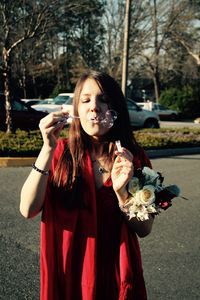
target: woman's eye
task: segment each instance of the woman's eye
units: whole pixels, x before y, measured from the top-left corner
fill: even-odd
[[[86,103],[90,101],[90,99],[88,98],[81,98],[81,102],[84,103]]]

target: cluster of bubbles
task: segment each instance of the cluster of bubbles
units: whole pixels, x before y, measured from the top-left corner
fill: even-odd
[[[97,121],[105,127],[110,128],[114,125],[114,122],[117,118],[117,112],[114,110],[107,110],[105,114],[106,115],[100,114],[97,116],[93,118],[89,118],[90,123],[91,122],[95,122]]]
[[[93,123],[99,122],[98,123],[103,125],[104,127],[111,128],[114,124],[114,122],[117,118],[117,112],[114,110],[107,110],[105,113],[105,114],[100,113],[96,116],[94,117],[88,116],[88,120]],[[72,119],[79,119],[80,117],[78,116],[68,115],[67,118],[64,118],[65,122],[66,123],[70,123]]]

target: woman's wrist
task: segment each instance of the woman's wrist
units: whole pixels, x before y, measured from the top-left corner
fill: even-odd
[[[41,152],[45,153],[47,155],[52,155],[54,152],[56,147],[53,147],[45,143],[44,143],[41,149]]]
[[[39,168],[34,164],[36,163],[33,163],[32,166],[33,169],[38,172],[42,174],[43,175],[49,176],[48,175],[50,174],[50,170],[43,170]]]
[[[35,162],[32,166],[33,169],[39,173],[44,174],[42,175],[49,173],[49,171],[51,164],[52,159],[54,152],[55,149],[52,148],[44,144],[43,145],[39,154]]]
[[[126,202],[128,200],[129,194],[126,187],[124,189],[119,192],[120,191],[116,192],[115,192],[119,202],[119,205],[123,206]]]

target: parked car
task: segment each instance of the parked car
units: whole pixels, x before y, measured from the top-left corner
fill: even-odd
[[[72,103],[73,93],[61,93],[50,101],[46,100],[45,100],[38,104],[31,106],[35,109],[39,111],[43,111],[49,113],[57,111],[61,109],[62,104],[70,104]]]
[[[197,117],[194,121],[195,124],[200,124],[200,116],[198,119]]]
[[[153,101],[149,101],[147,102],[143,102],[137,103],[139,106],[143,108],[148,110],[153,111],[160,116],[160,120],[177,120],[179,116],[179,113],[177,111],[169,109],[162,105],[157,103],[151,102]]]
[[[136,104],[136,102],[131,99],[128,98],[127,101],[127,105],[129,113],[130,121],[132,127],[135,128],[158,128],[160,127],[159,122],[159,118],[158,116],[154,111],[150,111],[142,108]]]
[[[16,98],[12,99],[11,107],[12,125],[12,126],[14,130],[18,128],[24,130],[31,130],[38,129],[39,122],[41,118],[46,117],[47,113],[39,111],[37,111],[22,101]],[[6,123],[5,125],[6,118],[5,101],[5,97],[4,95],[0,95],[0,130],[6,131]]]
[[[132,127],[135,128],[158,128],[160,127],[159,122],[159,118],[157,114],[151,111],[145,110],[139,107],[133,100],[128,98],[127,101],[127,105],[129,113],[130,121]],[[73,109],[72,104],[68,103],[70,104],[63,104],[62,107],[63,111],[66,111],[73,115]],[[69,124],[72,121],[71,117],[68,121]]]
[[[43,100],[37,99],[21,99],[21,101],[25,102],[28,106],[32,106],[33,105],[38,104]]]

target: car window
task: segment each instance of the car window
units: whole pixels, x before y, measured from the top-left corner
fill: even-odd
[[[70,96],[69,99],[65,100],[64,104],[72,104],[72,98]]]
[[[127,104],[128,110],[132,110],[137,111],[138,110],[138,106],[134,103],[128,100],[127,99]]]
[[[39,104],[51,104],[53,102],[51,100],[47,99],[45,100],[41,100]]]
[[[166,110],[166,108],[164,106],[160,105],[159,104],[159,109],[162,110]]]
[[[70,96],[57,96],[54,100],[54,104],[60,105],[63,104],[71,104],[72,101]]]
[[[13,101],[11,105],[12,106],[12,110],[19,111],[26,111],[29,109],[27,107],[20,102],[14,101]]]
[[[153,104],[153,106],[152,110],[158,110],[159,109],[157,105],[158,104]]]

